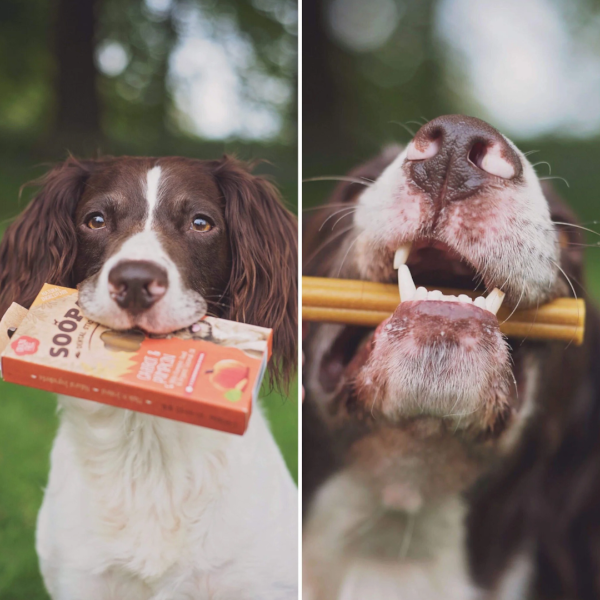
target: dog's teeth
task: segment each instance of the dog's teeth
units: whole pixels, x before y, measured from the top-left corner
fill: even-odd
[[[496,315],[498,311],[502,304],[505,295],[502,291],[497,288],[495,288],[487,297],[485,300],[485,306],[487,310]]]
[[[398,282],[401,302],[409,301],[412,300],[415,294],[416,290],[409,268],[402,263],[399,267],[398,276]]]
[[[411,242],[398,248],[394,256],[394,263],[393,265],[394,269],[399,269],[400,266],[406,263],[411,249]]]
[[[486,306],[486,301],[484,297],[483,296],[479,296],[473,301],[474,305],[480,308],[484,309],[488,308]]]
[[[413,298],[416,302],[418,299],[419,301],[426,300],[428,296],[428,292],[426,288],[421,286],[421,287],[417,288],[416,292]]]
[[[472,303],[472,299],[468,296],[464,294],[462,294],[458,296],[458,300],[459,302],[468,303]]]
[[[433,290],[435,291],[428,292],[427,299],[428,300],[438,300],[436,301],[442,300],[443,296],[442,292],[438,290]]]

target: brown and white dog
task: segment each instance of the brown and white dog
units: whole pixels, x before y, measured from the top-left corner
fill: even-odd
[[[398,249],[406,264],[401,270],[408,297],[377,330],[332,324],[311,325],[304,347],[306,355],[303,433],[303,479],[306,513],[304,533],[304,587],[306,599],[319,600],[372,598],[433,599],[497,598],[501,599],[598,597],[600,507],[600,376],[594,372],[599,350],[597,317],[588,309],[585,345],[503,339],[493,306],[430,293],[420,286],[503,290],[508,307],[535,307],[557,296],[582,294],[582,237],[570,212],[547,186],[543,188],[526,156],[509,140],[486,123],[474,118],[455,115],[437,118],[423,126],[406,148],[388,148],[383,154],[352,172],[347,182],[338,186],[328,206],[304,228],[304,274],[395,282],[394,258]]]
[[[292,599],[297,597],[297,491],[260,410],[257,406],[245,436],[239,437],[74,398],[60,397],[61,423],[52,451],[50,475],[38,521],[36,544],[45,585],[54,600]],[[40,192],[6,233],[0,247],[0,313],[14,301],[28,307],[45,282],[79,288],[81,307],[86,316],[117,330],[137,328],[159,335],[192,325],[206,313],[275,329],[272,382],[287,384],[295,368],[297,320],[297,229],[295,219],[283,206],[274,187],[263,178],[252,175],[246,165],[228,157],[210,162],[181,158],[120,158],[81,161],[70,158],[39,181]]]

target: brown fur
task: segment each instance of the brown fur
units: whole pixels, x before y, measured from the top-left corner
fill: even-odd
[[[203,256],[201,248],[194,254],[178,246],[176,232],[169,236],[169,251],[180,267],[190,286],[204,294],[212,292],[220,301],[212,303],[222,317],[273,328],[275,367],[271,372],[272,382],[286,387],[295,371],[297,355],[297,227],[295,218],[284,207],[277,189],[263,177],[251,175],[251,166],[228,156],[216,161],[201,161],[177,157],[161,160],[178,173],[171,182],[182,189],[172,196],[185,205],[186,196],[194,196],[211,206],[223,221],[225,247],[209,256]],[[37,195],[6,232],[0,246],[0,315],[15,301],[28,308],[45,282],[72,288],[98,270],[107,255],[106,245],[88,237],[79,225],[87,213],[82,204],[90,202],[88,206],[110,194],[118,197],[106,200],[116,212],[114,220],[125,224],[130,217],[129,230],[136,227],[135,211],[143,213],[144,209],[132,182],[142,167],[149,168],[158,159],[116,158],[108,157],[96,160],[79,160],[71,157],[31,184],[39,189]],[[203,285],[213,289],[201,289],[194,272],[202,267],[205,273]]]

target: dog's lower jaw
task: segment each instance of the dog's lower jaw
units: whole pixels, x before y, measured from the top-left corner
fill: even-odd
[[[183,598],[208,596],[211,588],[241,598],[279,598],[273,591],[278,585],[292,589],[296,583],[297,541],[294,526],[298,495],[259,409],[255,410],[247,433],[240,437],[73,398],[60,397],[61,426],[53,448],[51,474],[38,520],[37,547],[45,582],[54,600],[84,596],[76,581],[97,581],[98,591],[85,597],[95,600],[113,598],[108,589],[121,589],[122,596],[145,600],[177,591]],[[275,508],[255,493],[256,489],[274,489],[277,494]],[[253,555],[269,555],[264,568],[253,568]],[[65,581],[72,582],[72,588],[65,588]]]

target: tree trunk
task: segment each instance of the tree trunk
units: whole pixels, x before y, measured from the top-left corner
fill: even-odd
[[[56,112],[54,131],[59,139],[76,143],[85,139],[91,140],[100,138],[100,111],[97,87],[97,71],[94,59],[96,24],[96,16],[97,0],[57,0],[57,7],[53,41],[57,69],[55,82]]]
[[[325,153],[333,146],[345,139],[346,131],[341,125],[337,102],[344,93],[339,88],[339,81],[337,75],[332,69],[332,63],[337,57],[331,57],[333,46],[325,30],[324,5],[323,0],[303,0],[302,8],[303,14],[302,66],[303,70],[303,102],[302,106],[303,120],[303,136],[307,141],[307,148],[319,147]]]

